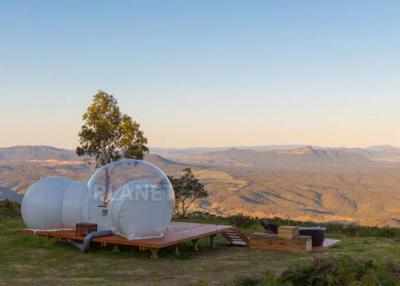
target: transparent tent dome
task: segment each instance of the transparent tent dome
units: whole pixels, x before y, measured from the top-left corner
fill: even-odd
[[[90,179],[88,183],[89,195],[88,213],[89,217],[88,220],[98,223],[98,229],[110,229],[115,233],[119,234],[129,239],[139,239],[161,237],[165,234],[168,225],[172,218],[175,203],[174,192],[171,184],[167,176],[158,168],[152,164],[144,161],[130,159],[110,163],[99,169],[95,173]]]

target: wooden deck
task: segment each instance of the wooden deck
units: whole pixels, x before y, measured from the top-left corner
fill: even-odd
[[[218,233],[233,245],[238,246],[246,246],[255,249],[282,251],[309,252],[310,251],[323,251],[339,244],[341,240],[326,239],[321,247],[311,247],[311,237],[299,236],[293,239],[285,239],[273,234],[263,233],[254,233],[247,236],[234,226],[209,224],[173,222],[168,226],[168,229],[164,237],[160,238],[133,240],[129,240],[119,235],[115,235],[95,238],[91,241],[104,245],[127,246],[139,248],[141,250],[150,250],[153,258],[158,258],[158,254],[159,250],[166,247],[175,246],[175,250],[178,254],[178,245],[187,241],[192,241],[195,251],[197,248],[197,241],[201,238],[210,237],[210,247],[213,247],[214,238]],[[83,241],[84,236],[76,235],[76,230],[46,231],[34,231],[30,229],[23,229],[23,234],[55,238],[59,240],[76,241]]]
[[[210,246],[213,247],[213,239],[217,234],[221,234],[226,238],[224,234],[232,231],[237,233],[239,237],[243,236],[238,229],[232,226],[209,224],[192,223],[176,222],[172,222],[168,227],[168,229],[164,237],[160,238],[156,238],[135,240],[129,240],[119,235],[113,235],[111,236],[94,238],[92,241],[106,245],[117,245],[137,247],[141,249],[146,249],[151,250],[153,259],[158,257],[158,251],[162,248],[170,246],[177,246],[181,243],[188,241],[192,241],[194,245],[195,249],[197,249],[197,242],[199,238],[210,237]],[[76,235],[75,230],[47,231],[34,231],[30,229],[23,229],[24,234],[39,236],[50,237],[65,240],[82,241],[85,237]],[[231,241],[232,244],[235,244]]]

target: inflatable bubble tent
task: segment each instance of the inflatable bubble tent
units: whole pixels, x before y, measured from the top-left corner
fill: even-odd
[[[175,205],[174,191],[168,178],[159,168],[148,162],[130,159],[110,163],[97,170],[87,182],[76,181],[63,177],[49,177],[42,179],[31,186],[24,195],[21,208],[23,219],[28,228],[35,230],[48,230],[71,229],[78,223],[85,222],[96,223],[98,230],[110,230],[115,234],[119,234],[130,240],[161,237],[165,234],[167,227],[171,221]]]

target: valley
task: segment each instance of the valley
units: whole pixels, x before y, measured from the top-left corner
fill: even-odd
[[[210,197],[194,206],[194,210],[220,215],[243,214],[260,217],[279,217],[297,220],[332,221],[383,226],[400,226],[400,165],[396,159],[400,152],[397,148],[359,149],[329,149],[321,147],[299,146],[271,149],[258,147],[253,149],[231,148],[220,150],[160,150],[162,155],[155,154],[153,150],[144,158],[162,169],[169,175],[177,176],[183,168],[191,167],[196,175],[205,185]],[[44,146],[21,146],[23,147],[0,148],[0,186],[9,196],[11,192],[21,194],[35,181],[46,176],[59,175],[81,180],[87,180],[93,172],[93,166],[88,165],[75,156],[74,151]]]

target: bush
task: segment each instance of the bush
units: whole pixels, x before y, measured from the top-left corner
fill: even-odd
[[[247,276],[243,277],[238,277],[234,280],[233,285],[238,286],[256,286],[261,284],[261,279]]]
[[[6,200],[2,201],[0,201],[0,218],[9,218],[20,217],[21,215],[20,209],[20,205],[18,202],[14,202]]]
[[[303,265],[291,270],[289,270],[282,274],[281,280],[293,283],[295,285],[301,286],[312,285],[348,285],[359,280],[366,275],[374,272],[374,266],[372,261],[354,261],[351,259],[345,259],[341,258],[339,259],[315,259],[311,265]]]
[[[279,277],[278,281],[282,283],[289,283],[292,285],[301,286],[316,285],[314,286],[325,285],[337,286],[356,285],[399,285],[400,281],[399,277],[387,266],[383,265],[379,266],[375,264],[372,260],[359,259],[343,256],[344,257],[332,258],[323,258],[315,259],[311,264],[298,266],[285,272]]]
[[[279,276],[268,274],[262,279],[250,277],[245,277],[237,278],[233,281],[233,285],[238,286],[243,286],[247,285],[252,286],[258,285],[263,286],[323,286],[327,285],[332,286],[344,286],[351,285],[356,286],[360,285],[367,286],[384,285],[391,286],[400,285],[400,266],[394,261],[390,261],[382,265],[376,265],[372,260],[356,259],[345,256],[334,258],[317,258],[310,263],[304,265],[300,265],[286,271]]]
[[[228,217],[228,221],[229,223],[241,228],[247,228],[256,224],[258,224],[258,219],[254,217],[247,216],[242,214],[238,214],[236,215],[235,215]]]

